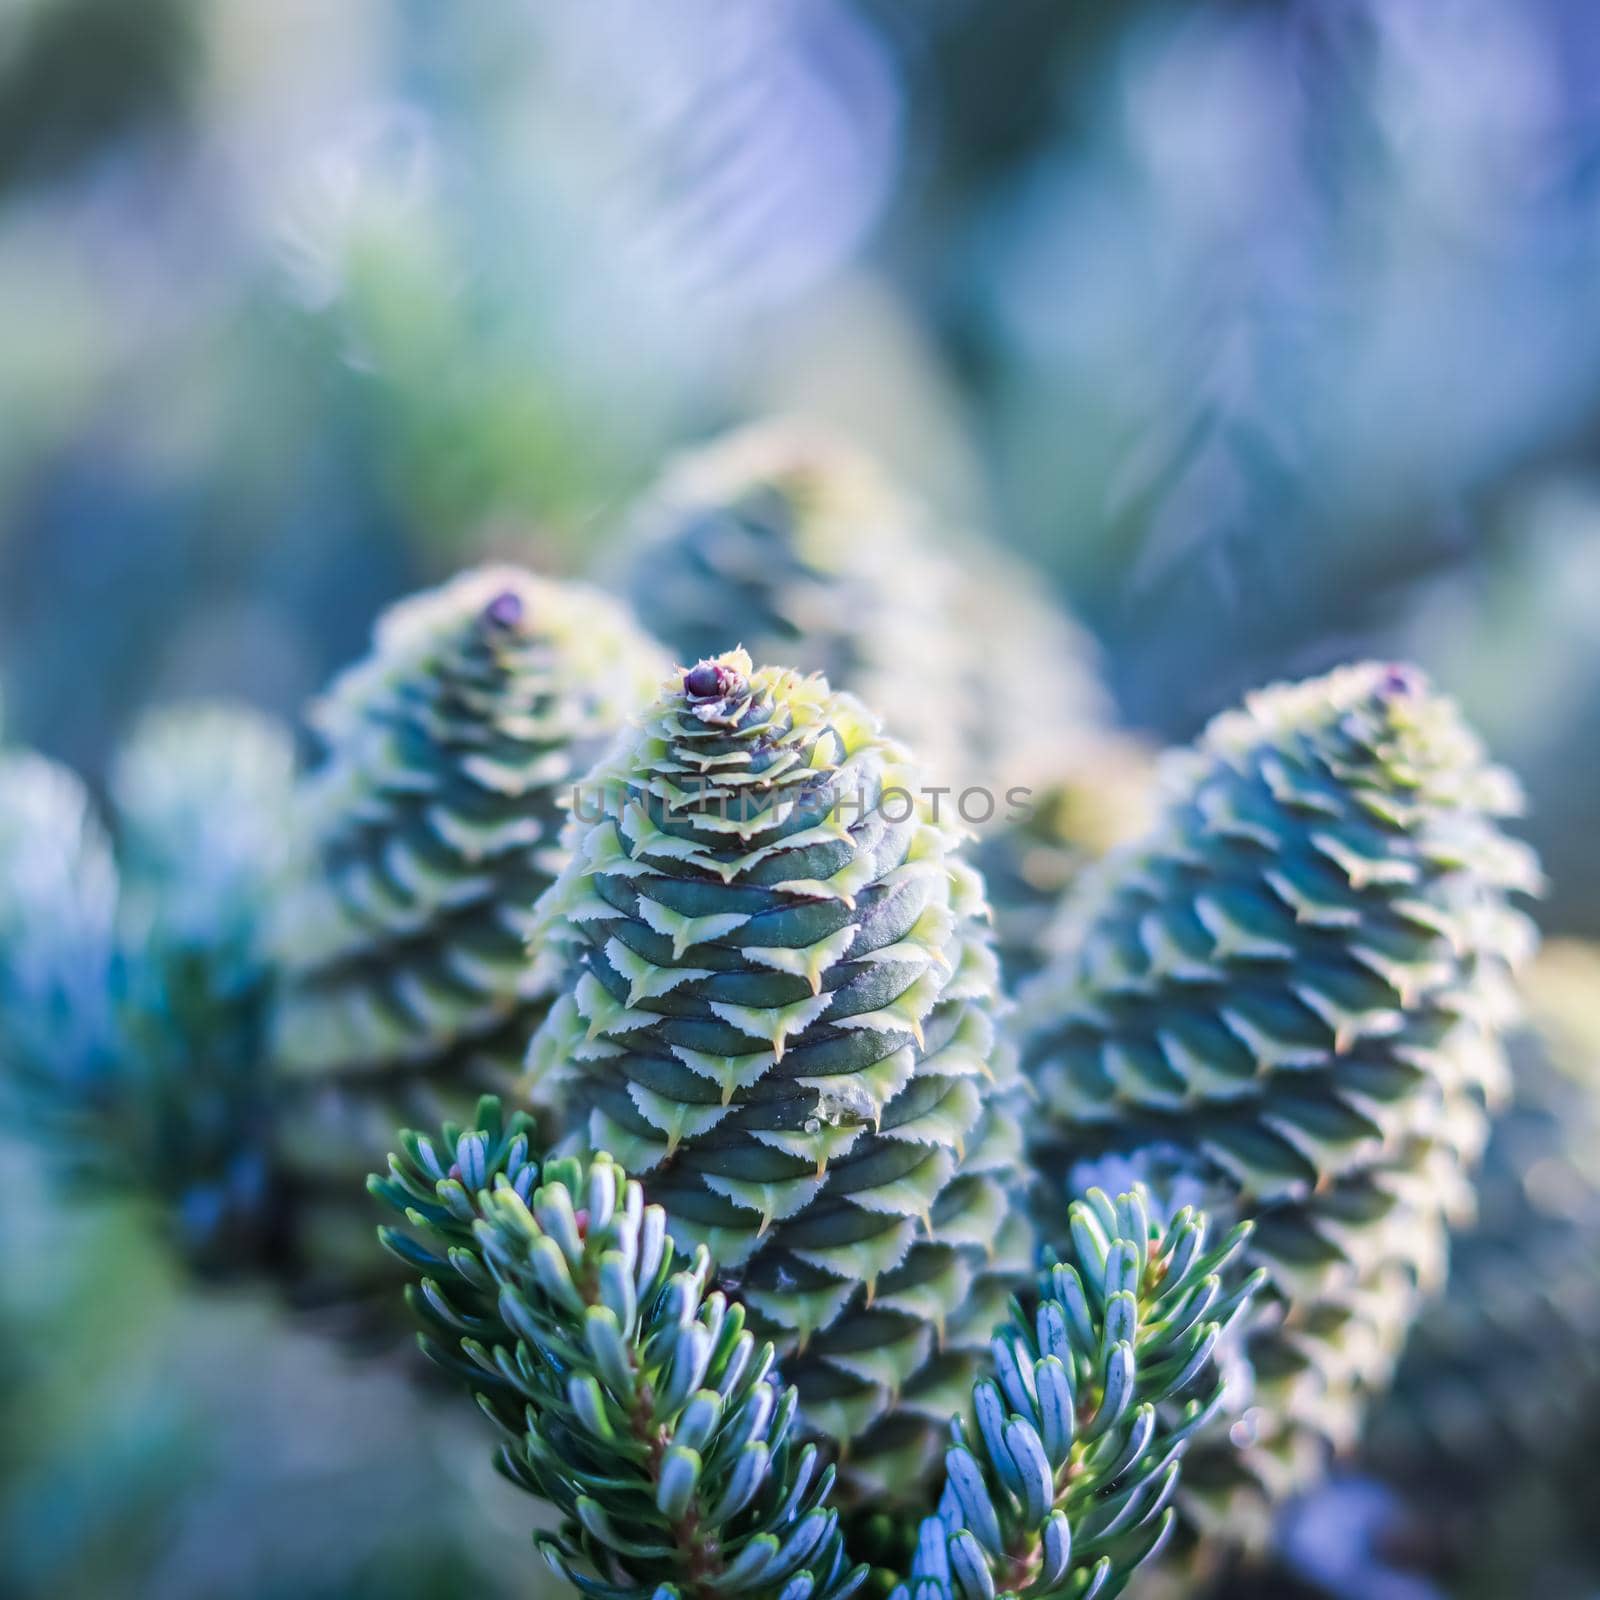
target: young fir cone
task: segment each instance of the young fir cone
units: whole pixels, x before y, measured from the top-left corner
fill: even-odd
[[[1269,1271],[1268,1308],[1248,1342],[1254,1399],[1214,1453],[1197,1446],[1184,1482],[1191,1515],[1236,1536],[1254,1531],[1266,1502],[1314,1482],[1329,1451],[1352,1443],[1366,1398],[1385,1385],[1421,1301],[1442,1279],[1448,1225],[1471,1212],[1470,1176],[1506,1078],[1498,1034],[1516,1010],[1510,975],[1531,947],[1531,927],[1508,900],[1538,886],[1532,856],[1498,829],[1518,794],[1446,702],[1409,669],[1362,664],[1304,684],[1266,690],[1211,725],[1192,754],[1173,759],[1163,811],[1148,837],[1108,858],[1070,904],[1061,956],[1024,990],[1019,1021],[1027,1070],[1042,1094],[1034,1150],[1053,1197],[1076,1163],[1126,1157],[1155,1181],[1186,1174],[1220,1216],[1255,1220],[1251,1258]]]
[[[324,1277],[332,1290],[371,1261],[369,1221],[359,1180],[386,1152],[396,1127],[439,1123],[513,1081],[549,997],[548,971],[527,954],[531,906],[559,871],[559,828],[574,783],[658,680],[663,662],[619,605],[586,587],[546,581],[512,567],[485,567],[396,605],[379,621],[373,653],[338,679],[310,717],[326,753],[305,787],[312,867],[286,921],[282,942],[289,971],[276,1034],[285,1093],[278,1164],[309,1214],[300,1236],[318,1258],[304,1265],[311,1284]]]
[[[1524,977],[1530,1022],[1511,1037],[1512,1099],[1493,1124],[1478,1180],[1477,1216],[1451,1239],[1449,1285],[1417,1320],[1388,1396],[1371,1410],[1360,1463],[1373,1477],[1338,1478],[1298,1506],[1286,1529],[1288,1550],[1329,1594],[1364,1598],[1403,1581],[1432,1595],[1434,1582],[1458,1597],[1588,1593],[1595,1573],[1591,1470],[1600,1402],[1600,1031],[1594,1020],[1594,995],[1600,991],[1600,951],[1573,942],[1545,946]]]
[[[915,753],[932,779],[996,796],[992,813],[975,793],[967,820],[980,827],[1003,820],[1006,790],[1093,765],[1110,711],[1088,638],[1057,608],[1039,598],[1043,579],[1017,569],[992,547],[942,542],[923,508],[900,492],[872,459],[837,437],[775,421],[739,430],[678,461],[636,509],[621,584],[649,629],[686,661],[709,657],[739,639],[755,660],[787,662],[863,699]],[[1009,678],[1030,685],[1027,696],[995,694],[992,686]]]
[[[996,972],[979,878],[960,858],[948,801],[936,814],[904,752],[855,698],[734,651],[677,674],[586,784],[574,827],[573,861],[541,907],[541,925],[571,951],[569,986],[536,1039],[530,1061],[537,1092],[570,1108],[576,1143],[610,1151],[639,1175],[684,1247],[705,1242],[796,1388],[808,1428],[847,1447],[846,1470],[857,1487],[897,1497],[913,1492],[937,1456],[938,1431],[963,1404],[1011,1288],[1031,1266],[1031,1232],[1014,1204],[1021,1134],[1011,1107],[1015,1069],[995,1044]]]

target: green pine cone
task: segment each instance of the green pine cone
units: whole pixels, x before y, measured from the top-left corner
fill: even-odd
[[[1185,1479],[1191,1512],[1238,1537],[1265,1502],[1314,1482],[1331,1448],[1352,1443],[1367,1397],[1385,1385],[1422,1299],[1442,1281],[1448,1225],[1471,1212],[1470,1174],[1507,1075],[1497,1035],[1516,1011],[1511,974],[1531,946],[1531,927],[1508,900],[1538,886],[1532,856],[1498,829],[1518,799],[1511,779],[1490,765],[1454,709],[1408,670],[1368,664],[1251,696],[1245,709],[1216,719],[1193,752],[1173,759],[1162,814],[1148,837],[1110,858],[1077,893],[1060,934],[1065,953],[1024,990],[1019,1021],[1026,1066],[1046,1109],[1032,1124],[1039,1168],[1058,1187],[1077,1162],[1129,1157],[1143,1176],[1188,1175],[1213,1214],[1256,1221],[1251,1258],[1269,1271],[1268,1308],[1248,1342],[1255,1398],[1231,1432],[1249,1448],[1193,1452]]]
[[[1038,598],[1044,580],[1015,569],[1002,552],[982,545],[947,545],[934,534],[924,509],[901,494],[871,459],[840,440],[793,425],[769,422],[737,431],[678,461],[637,509],[621,584],[648,628],[688,662],[710,657],[736,640],[758,661],[785,662],[858,696],[913,748],[932,779],[992,795],[992,815],[980,796],[970,798],[966,820],[977,826],[1006,816],[1006,791],[1091,765],[1109,711],[1088,640],[1059,610]],[[995,685],[1029,684],[1026,697]]]
[[[559,828],[574,782],[654,687],[662,661],[618,605],[588,588],[541,580],[517,568],[488,566],[394,606],[379,622],[372,655],[345,673],[311,714],[326,755],[306,785],[312,869],[286,920],[282,941],[289,970],[277,1028],[278,1067],[286,1085],[278,1161],[298,1203],[311,1209],[300,1236],[321,1258],[306,1268],[333,1288],[370,1262],[370,1222],[361,1203],[359,1177],[381,1160],[398,1126],[432,1125],[470,1108],[478,1093],[509,1087],[549,999],[548,973],[527,954],[531,906],[559,871]]]
[[[1368,1459],[1398,1483],[1444,1493],[1458,1511],[1500,1496],[1509,1470],[1551,1472],[1542,1492],[1559,1496],[1561,1465],[1600,1403],[1600,1029],[1594,1012],[1600,991],[1600,950],[1575,943],[1547,946],[1526,977],[1531,1025],[1513,1037],[1513,1098],[1491,1131],[1478,1184],[1479,1206],[1472,1226],[1452,1240],[1449,1290],[1421,1316],[1399,1369],[1393,1394],[1372,1418],[1367,1441]]]
[[[572,952],[569,986],[533,1044],[534,1091],[569,1108],[576,1143],[609,1150],[646,1181],[682,1245],[707,1243],[763,1336],[773,1338],[811,1429],[850,1447],[846,1467],[856,1485],[903,1496],[933,1463],[937,1431],[962,1405],[1012,1284],[1031,1267],[1030,1231],[1013,1204],[1021,1136],[1009,1103],[1015,1071],[994,1040],[995,962],[986,940],[981,883],[957,854],[953,820],[936,821],[903,752],[854,698],[732,651],[676,677],[586,784],[574,829],[574,860],[541,908],[542,925]]]

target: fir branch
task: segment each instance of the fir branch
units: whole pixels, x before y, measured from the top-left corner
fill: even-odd
[[[192,1268],[232,1275],[258,1267],[271,1253],[281,1229],[271,1168],[273,1093],[268,1024],[280,971],[269,933],[296,865],[293,737],[278,719],[236,704],[193,701],[147,712],[118,753],[111,781],[119,876],[116,951],[110,986],[118,1029],[115,1133],[124,1184],[160,1200],[166,1225]]]
[[[529,1155],[530,1122],[519,1115],[503,1123],[498,1102],[487,1096],[471,1129],[447,1125],[441,1140],[408,1134],[387,1178],[370,1180],[373,1192],[405,1212],[410,1229],[384,1229],[385,1242],[421,1276],[412,1301],[430,1330],[424,1348],[467,1380],[505,1435],[499,1462],[510,1480],[561,1510],[564,1528],[539,1544],[551,1566],[586,1594],[617,1600],[650,1593],[741,1600],[845,1600],[867,1573],[848,1563],[829,1494],[834,1479],[815,1446],[794,1443],[796,1395],[774,1372],[774,1350],[745,1330],[743,1309],[710,1287],[713,1265],[703,1246],[687,1257],[669,1241],[664,1214],[608,1155],[553,1160],[540,1171]]]
[[[106,821],[76,776],[35,754],[8,754],[0,763],[0,1063],[14,1078],[27,1119],[49,1138],[54,1159],[71,1175],[157,1199],[188,1262],[211,1271],[254,1265],[274,1225],[268,1182],[266,1013],[277,971],[265,935],[291,861],[292,738],[275,720],[240,705],[189,702],[145,715],[116,755]]]
[[[1137,1188],[1113,1201],[1097,1188],[1070,1208],[1069,1259],[1045,1270],[1034,1315],[1018,1307],[994,1341],[995,1376],[975,1385],[972,1429],[955,1423],[940,1513],[922,1524],[910,1584],[898,1591],[899,1600],[987,1600],[1026,1593],[1032,1600],[1111,1600],[1164,1543],[1172,1524],[1171,1500],[1188,1443],[1221,1406],[1224,1386],[1212,1358],[1265,1276],[1261,1271],[1239,1283],[1229,1269],[1252,1230],[1242,1223],[1217,1247],[1208,1250],[1206,1216],[1186,1207],[1164,1227],[1152,1227],[1145,1192]]]

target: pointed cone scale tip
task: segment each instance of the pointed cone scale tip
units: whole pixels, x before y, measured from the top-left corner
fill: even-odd
[[[683,679],[683,689],[688,698],[699,701],[710,701],[724,698],[735,691],[739,683],[739,675],[719,662],[708,659],[685,671]]]

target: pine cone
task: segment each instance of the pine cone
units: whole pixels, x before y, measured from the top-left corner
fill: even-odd
[[[1173,759],[1162,816],[1146,840],[1113,856],[1076,895],[1061,933],[1065,954],[1023,991],[1024,1066],[1039,1088],[1047,1114],[1034,1120],[1037,1159],[1056,1193],[1075,1163],[1116,1156],[1199,1181],[1216,1214],[1256,1220],[1251,1258],[1268,1270],[1280,1321],[1263,1320],[1247,1344],[1256,1393],[1249,1407],[1209,1466],[1197,1448],[1186,1477],[1190,1509],[1202,1522],[1247,1467],[1255,1492],[1232,1496],[1221,1521],[1237,1535],[1253,1505],[1314,1482],[1330,1448],[1352,1442],[1366,1397],[1385,1385],[1422,1297],[1442,1281],[1447,1226],[1471,1213],[1470,1176],[1506,1078],[1497,1033],[1516,1012],[1510,974],[1531,945],[1531,927],[1507,899],[1538,884],[1532,857],[1497,828],[1518,798],[1449,705],[1408,670],[1368,664],[1259,694],[1212,724],[1193,753]]]
[[[290,971],[277,1029],[279,1064],[288,1085],[277,1160],[301,1206],[317,1210],[300,1228],[309,1280],[334,1289],[372,1265],[370,1220],[359,1180],[384,1154],[399,1126],[431,1125],[470,1110],[478,1093],[507,1089],[519,1073],[527,1042],[549,1003],[549,972],[527,954],[531,907],[560,868],[559,827],[573,785],[658,679],[663,663],[618,605],[588,588],[544,581],[516,568],[482,568],[397,605],[379,622],[373,653],[339,679],[311,716],[327,752],[308,784],[307,823],[316,865],[287,922],[282,941]]]
[[[574,956],[568,990],[537,1037],[531,1059],[537,1093],[558,1098],[578,1116],[574,1142],[609,1151],[640,1175],[682,1245],[707,1244],[763,1336],[772,1338],[811,1429],[850,1446],[845,1465],[857,1487],[897,1497],[913,1492],[937,1458],[939,1430],[962,1405],[1011,1287],[1031,1266],[1030,1232],[1012,1204],[1021,1134],[1009,1104],[1015,1073],[994,1039],[995,972],[979,879],[954,851],[958,830],[933,816],[903,752],[854,698],[731,651],[674,678],[587,785],[574,829],[574,861],[541,907],[541,922]]]
[[[1038,598],[1044,579],[1018,569],[993,547],[942,544],[922,507],[902,496],[871,459],[838,440],[791,425],[771,423],[740,430],[679,461],[636,510],[623,586],[648,627],[687,661],[710,656],[735,639],[758,661],[783,661],[858,696],[881,716],[891,734],[910,743],[931,780],[981,789],[992,801],[972,796],[966,821],[979,826],[1005,817],[1007,790],[1090,768],[1109,711],[1089,641],[1059,610]]]

